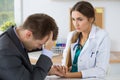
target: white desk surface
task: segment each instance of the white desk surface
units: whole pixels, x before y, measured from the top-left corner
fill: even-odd
[[[48,76],[44,79],[47,80],[120,80],[120,76],[119,78],[120,75],[108,76],[104,79],[96,78],[88,78],[84,79],[76,78],[61,78],[55,75],[51,75],[53,76]]]
[[[85,79],[75,78],[62,78],[58,76],[54,75],[50,76],[47,76],[45,80],[97,80],[96,78],[92,79],[94,78],[89,79]],[[99,80],[100,80],[100,79],[99,78]]]
[[[34,52],[28,53],[30,59],[31,58],[36,59],[37,60],[41,54],[41,52],[39,51]],[[60,54],[57,54],[53,53],[53,57],[58,55]]]

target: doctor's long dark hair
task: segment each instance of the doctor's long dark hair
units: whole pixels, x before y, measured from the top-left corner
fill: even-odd
[[[91,18],[93,18],[93,22],[91,23],[94,23],[95,19],[95,13],[94,8],[89,2],[85,1],[80,1],[76,3],[72,8],[70,12],[70,17],[73,11],[77,11],[81,13],[88,18],[88,20]],[[71,54],[71,49],[69,46],[69,49],[67,53],[66,64],[66,66],[70,67],[72,65]],[[82,34],[81,34],[77,32],[73,35],[73,36],[71,40],[71,43],[75,43],[77,41],[79,34],[80,34],[82,38]],[[80,40],[81,42],[81,37]]]
[[[67,54],[66,62],[66,66],[70,67],[72,65],[71,56],[71,47],[69,47]],[[77,32],[75,32],[72,37],[71,42],[71,43],[75,43],[79,37],[80,41],[81,40],[82,34]]]

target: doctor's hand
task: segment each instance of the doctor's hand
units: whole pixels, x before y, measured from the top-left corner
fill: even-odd
[[[53,32],[51,32],[50,36],[47,42],[45,43],[44,48],[48,50],[51,50],[54,45],[55,41],[51,40],[53,39]]]
[[[48,75],[53,75],[62,76],[60,77],[64,76],[65,72],[63,70],[62,72],[62,67],[58,66],[54,66],[56,65],[52,66],[49,72],[48,71]]]
[[[53,66],[55,70],[56,68],[56,73],[55,73],[57,76],[64,77],[64,75],[68,72],[68,68],[66,66],[55,65]]]

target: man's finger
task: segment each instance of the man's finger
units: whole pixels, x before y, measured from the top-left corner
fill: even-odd
[[[53,38],[53,32],[51,30],[50,37],[49,39],[52,40]]]

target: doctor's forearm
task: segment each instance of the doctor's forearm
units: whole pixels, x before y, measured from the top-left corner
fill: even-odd
[[[67,72],[65,76],[63,77],[70,78],[82,78],[82,73],[80,72]]]

